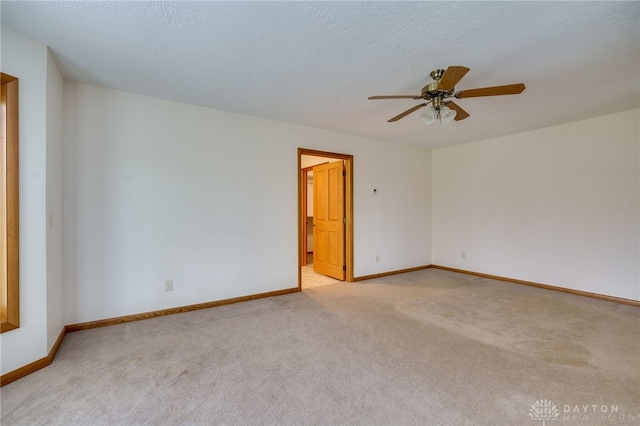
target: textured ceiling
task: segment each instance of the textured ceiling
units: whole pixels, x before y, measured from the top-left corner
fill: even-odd
[[[2,24],[49,46],[66,79],[234,112],[389,141],[433,148],[479,140],[640,107],[640,2],[82,2],[0,2]],[[461,64],[471,69],[455,90],[523,82],[528,87],[521,95],[457,100],[471,117],[444,127],[424,127],[417,112],[393,124],[385,121],[420,102],[413,100],[366,100],[370,95],[415,94],[430,80],[430,70]]]

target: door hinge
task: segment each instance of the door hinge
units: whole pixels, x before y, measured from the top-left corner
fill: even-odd
[[[343,177],[344,176],[346,176],[346,172],[344,169],[342,172]]]
[[[343,271],[346,271],[346,265],[343,265]]]
[[[343,218],[343,223],[346,224],[346,218],[347,217]]]

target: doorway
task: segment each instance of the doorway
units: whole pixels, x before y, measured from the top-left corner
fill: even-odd
[[[299,251],[298,286],[299,290],[303,290],[303,276],[308,277],[309,263],[317,253],[317,243],[321,244],[320,248],[324,251],[319,259],[331,258],[333,264],[340,263],[345,274],[338,277],[347,282],[353,282],[353,155],[298,148],[298,169]],[[318,197],[318,192],[314,192],[309,184],[312,180],[314,166],[322,182],[337,182],[325,176],[338,176],[335,168],[338,164],[343,172],[343,180],[336,184],[330,183],[334,191],[342,191],[344,204],[340,211],[340,227],[343,232],[343,242],[332,236],[325,237],[326,233],[311,232],[314,224],[310,219],[314,215],[308,210],[313,210],[313,203],[308,201],[310,193],[314,193],[314,198]],[[308,239],[308,235],[320,235],[320,240],[312,242]],[[327,222],[319,223],[317,214],[316,221],[320,228],[327,226]],[[332,232],[337,229],[337,220],[331,225]],[[337,210],[333,209],[331,215],[335,220]],[[340,182],[344,185],[342,190],[337,186]],[[321,280],[326,277],[318,274]],[[318,182],[314,182],[317,188]],[[312,256],[307,252],[313,252]],[[329,165],[334,162],[334,166]]]

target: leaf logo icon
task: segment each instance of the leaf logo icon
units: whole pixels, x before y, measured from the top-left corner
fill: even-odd
[[[556,405],[549,400],[543,399],[536,401],[529,410],[529,416],[531,420],[542,421],[542,426],[546,426],[546,421],[552,420],[556,420],[559,416],[559,412]]]

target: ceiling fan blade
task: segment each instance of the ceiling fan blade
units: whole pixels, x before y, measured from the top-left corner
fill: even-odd
[[[469,114],[459,106],[455,103],[452,101],[446,103],[446,107],[447,106],[451,109],[455,110],[457,112],[455,117],[454,119],[455,121],[459,121],[469,117]]]
[[[369,100],[382,99],[420,99],[423,97],[419,95],[390,95],[388,96],[372,96],[368,98]]]
[[[416,106],[388,120],[388,122],[394,122],[404,117],[421,108],[428,105],[428,103],[424,103]]]
[[[525,90],[525,86],[522,82],[518,84],[515,84],[474,89],[460,91],[455,94],[455,98],[465,98],[476,97],[489,96],[506,95],[519,94]]]
[[[462,66],[449,66],[439,82],[438,86],[438,90],[448,91],[452,90],[457,83],[463,78],[470,69],[466,67]]]

